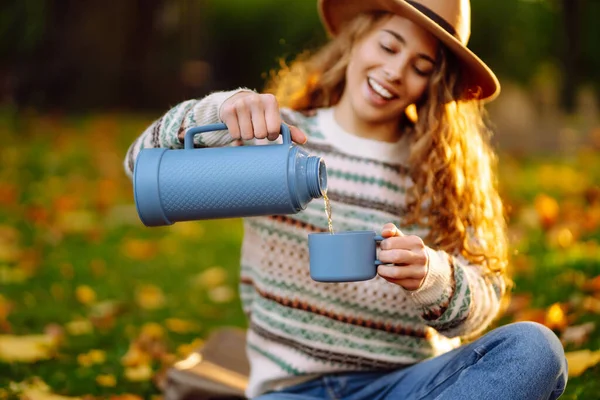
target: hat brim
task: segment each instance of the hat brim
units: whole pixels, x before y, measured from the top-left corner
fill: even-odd
[[[319,0],[318,6],[321,19],[329,35],[336,36],[345,24],[353,19],[356,15],[367,12],[380,11],[386,11],[407,18],[425,29],[441,41],[457,58],[464,68],[463,77],[466,89],[463,99],[472,99],[476,98],[488,102],[496,98],[500,92],[500,83],[491,69],[476,55],[457,39],[420,11],[403,0]]]

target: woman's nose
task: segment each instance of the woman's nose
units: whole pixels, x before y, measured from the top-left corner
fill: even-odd
[[[399,58],[391,61],[385,64],[383,72],[384,72],[385,78],[392,82],[402,82],[404,78],[407,65],[403,59]]]

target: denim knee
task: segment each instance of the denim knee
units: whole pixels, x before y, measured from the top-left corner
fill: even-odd
[[[538,373],[543,372],[544,375],[559,378],[563,378],[566,382],[567,374],[567,364],[563,347],[560,341],[553,331],[541,324],[534,322],[517,322],[504,327],[502,334],[504,340],[511,344],[509,347],[515,351],[515,362],[524,363],[523,367],[528,367]]]

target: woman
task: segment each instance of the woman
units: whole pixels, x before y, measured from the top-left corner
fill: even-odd
[[[566,386],[566,363],[560,342],[550,330],[535,323],[519,323],[501,327],[465,345],[460,338],[476,339],[498,314],[508,286],[506,233],[502,205],[495,184],[493,153],[488,144],[481,103],[498,95],[500,86],[493,72],[465,46],[470,32],[468,0],[320,0],[318,4],[324,25],[333,38],[324,48],[274,75],[265,95],[246,90],[216,93],[180,104],[148,128],[129,150],[125,164],[129,174],[140,147],[180,147],[185,129],[222,120],[229,131],[196,136],[198,146],[218,146],[241,140],[277,139],[282,119],[292,125],[292,139],[327,161],[328,189],[336,230],[377,230],[386,238],[380,245],[378,276],[371,281],[334,284],[313,282],[308,273],[307,233],[328,229],[322,205],[312,201],[304,212],[290,216],[246,218],[241,264],[241,298],[249,320],[248,349],[251,373],[247,396],[265,399],[306,399],[310,398],[393,399],[556,399]]]

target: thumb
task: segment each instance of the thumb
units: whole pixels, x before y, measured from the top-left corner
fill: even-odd
[[[382,236],[385,237],[404,236],[404,235],[395,225],[391,223],[386,223],[388,224],[385,224],[382,230]]]
[[[293,125],[289,125],[290,132],[292,141],[293,141],[299,144],[304,144],[307,142],[308,138],[306,134],[301,130]]]

